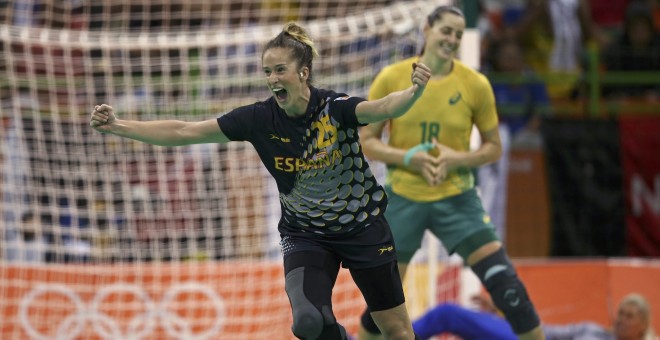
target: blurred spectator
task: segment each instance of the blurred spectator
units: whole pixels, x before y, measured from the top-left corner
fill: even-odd
[[[22,215],[20,223],[14,232],[7,232],[5,236],[6,237],[5,248],[5,258],[7,261],[30,262],[39,263],[45,261],[45,252],[47,248],[41,235],[42,228],[36,215],[31,212],[27,212]]]
[[[524,62],[522,48],[517,42],[511,39],[505,39],[501,41],[494,41],[490,48],[491,52],[489,58],[490,75],[496,74],[496,78],[490,77],[494,92],[501,123],[507,126],[513,143],[524,147],[524,141],[538,143],[540,140],[532,141],[528,140],[530,134],[537,134],[540,115],[550,104],[546,86],[534,71]]]
[[[75,200],[73,205],[67,197],[59,197],[57,201],[58,203],[59,216],[58,220],[59,224],[55,237],[55,242],[62,246],[60,254],[62,256],[56,261],[71,262],[87,262],[90,260],[91,248],[91,240],[88,235],[89,233],[90,220],[85,212],[88,208],[88,204],[86,199],[80,198]]]
[[[523,14],[515,24],[515,33],[523,45],[527,64],[541,74],[550,76],[547,86],[550,98],[566,99],[576,95],[576,84],[581,74],[585,52],[583,47],[592,44],[599,46],[606,44],[606,40],[592,20],[590,8],[588,0],[534,0],[529,2]]]
[[[477,22],[477,28],[481,37],[482,65],[488,63],[487,59],[490,54],[489,49],[495,41],[505,39],[513,38],[514,26],[518,21],[525,7],[526,0],[481,0],[478,7],[479,11],[479,16]]]
[[[626,11],[625,19],[622,32],[603,54],[603,62],[607,71],[660,71],[660,33],[654,26],[651,9],[647,2],[638,0],[630,3]],[[660,99],[660,85],[656,83],[644,85],[611,85],[604,88],[604,94],[610,98],[621,99],[630,98],[656,100]]]

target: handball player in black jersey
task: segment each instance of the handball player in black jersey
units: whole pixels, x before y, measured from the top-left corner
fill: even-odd
[[[375,101],[371,101],[311,86],[312,62],[317,53],[312,41],[303,28],[291,22],[274,38],[266,44],[262,53],[263,72],[272,96],[264,101],[237,108],[217,118],[199,122],[187,122],[172,120],[150,121],[130,121],[117,119],[111,106],[104,104],[96,106],[91,115],[90,126],[99,131],[156,145],[175,146],[203,143],[226,143],[230,141],[248,141],[254,146],[261,160],[277,183],[282,214],[278,227],[281,237],[281,247],[284,260],[285,288],[291,305],[293,317],[292,333],[300,339],[347,339],[346,331],[337,321],[332,310],[331,295],[340,267],[347,268],[361,291],[376,323],[386,339],[416,339],[404,302],[404,295],[396,261],[395,248],[389,226],[383,216],[387,203],[385,191],[377,182],[364,158],[358,136],[358,127],[403,115],[421,95],[430,76],[430,70],[423,64],[416,65],[412,71],[410,87]]]

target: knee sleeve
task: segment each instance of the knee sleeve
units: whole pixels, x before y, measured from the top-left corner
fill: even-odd
[[[292,331],[295,336],[300,339],[330,340],[347,338],[346,331],[341,325],[337,323],[330,305],[323,305],[319,308],[307,298],[304,288],[304,283],[305,267],[298,267],[287,273],[285,280],[286,291],[292,307],[293,315],[293,320]]]
[[[307,298],[304,293],[304,267],[300,267],[290,271],[286,276],[285,281],[285,288],[292,308],[293,320],[292,331],[297,338],[304,339],[314,339],[318,338],[322,331],[324,326],[324,321],[322,313]]]
[[[381,334],[381,332],[379,328],[378,328],[370,314],[370,309],[366,308],[361,317],[361,324],[363,328],[367,331],[372,334]]]
[[[540,320],[528,295],[524,286],[518,277],[512,264],[508,258],[503,248],[495,252],[471,267],[489,292],[496,307],[502,311],[516,334],[526,333],[540,325]]]

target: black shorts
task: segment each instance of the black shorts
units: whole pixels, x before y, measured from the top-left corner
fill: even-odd
[[[300,251],[314,251],[329,252],[336,255],[344,268],[353,269],[363,269],[376,267],[386,263],[396,261],[396,252],[393,237],[389,225],[382,215],[369,220],[370,225],[363,228],[358,228],[349,234],[340,236],[329,236],[313,234],[293,235],[283,235],[280,242],[281,250],[285,260],[290,254]]]
[[[360,290],[371,312],[389,309],[400,305],[405,302],[403,289],[398,270],[393,240],[389,227],[384,217],[378,217],[372,221],[371,225],[356,232],[348,237],[336,238],[329,238],[316,235],[312,238],[296,236],[283,236],[281,243],[284,259],[285,275],[296,268],[305,267],[304,283],[303,287],[311,286],[315,288],[305,292],[306,297],[315,304],[322,305],[330,298],[340,265],[349,269],[354,281]]]

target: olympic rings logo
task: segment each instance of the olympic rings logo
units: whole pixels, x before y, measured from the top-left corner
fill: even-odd
[[[54,336],[41,333],[31,322],[29,312],[31,307],[38,305],[38,297],[55,294],[61,296],[72,303],[75,309],[74,313],[66,317],[56,328],[55,340],[69,340],[78,338],[85,329],[86,324],[90,322],[95,332],[104,339],[117,339],[138,340],[150,335],[156,327],[158,320],[169,337],[177,339],[201,340],[213,337],[221,331],[225,318],[225,307],[223,301],[215,291],[206,286],[196,283],[185,283],[168,288],[159,304],[155,302],[140,286],[128,284],[115,284],[102,287],[95,295],[88,307],[78,294],[65,285],[54,284],[42,285],[37,286],[22,298],[19,307],[18,314],[21,325],[32,339],[45,340],[52,340]],[[173,306],[182,295],[191,293],[203,295],[207,298],[215,313],[215,318],[210,326],[201,332],[194,332],[193,327],[190,322],[176,313],[171,311]],[[129,320],[127,329],[123,332],[118,320],[102,312],[101,305],[112,294],[128,294],[142,302],[145,311],[134,316]]]

